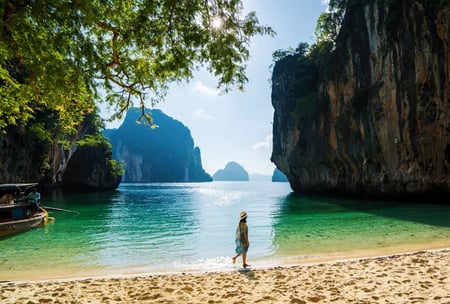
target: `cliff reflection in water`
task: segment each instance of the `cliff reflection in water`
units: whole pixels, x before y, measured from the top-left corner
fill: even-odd
[[[411,249],[438,247],[442,244],[450,244],[450,205],[430,204],[358,200],[313,196],[304,196],[296,194],[290,194],[283,202],[279,212],[275,217],[274,232],[274,244],[280,256],[296,255],[301,258],[317,258],[331,255],[343,256],[384,252],[393,252]]]

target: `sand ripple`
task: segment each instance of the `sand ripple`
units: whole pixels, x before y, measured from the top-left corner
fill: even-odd
[[[0,303],[162,303],[290,303],[294,304],[313,303],[450,303],[450,250],[439,250],[342,262],[316,264],[316,265],[228,272],[193,274],[159,275],[113,278],[89,279],[65,281],[27,282],[1,282],[0,287]]]

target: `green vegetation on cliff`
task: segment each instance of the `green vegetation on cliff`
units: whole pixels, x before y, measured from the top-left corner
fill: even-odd
[[[87,134],[77,144],[77,148],[72,156],[62,177],[62,188],[68,191],[83,192],[94,191],[113,190],[117,188],[121,180],[121,177],[124,171],[123,164],[112,159],[112,150],[111,145],[107,139],[100,133],[94,134]]]
[[[100,133],[93,135],[89,135],[84,136],[82,140],[78,141],[77,146],[78,144],[78,149],[96,148],[100,148],[101,150],[105,151],[108,156],[106,160],[108,165],[112,168],[111,174],[114,176],[122,176],[124,172],[124,163],[113,159],[111,159],[112,151],[112,146],[108,139]]]
[[[273,61],[277,63],[276,67],[278,70],[273,73],[279,75],[284,74],[282,79],[278,79],[274,86],[279,85],[289,86],[286,91],[296,102],[295,107],[291,108],[291,113],[294,119],[311,117],[316,111],[320,101],[319,90],[319,86],[323,77],[332,72],[332,65],[330,63],[336,43],[337,38],[343,19],[347,3],[347,0],[331,0],[329,4],[329,10],[321,14],[318,20],[315,32],[316,40],[311,46],[304,42],[300,43],[295,49],[291,48],[286,50],[276,50],[273,54]],[[289,81],[285,81],[284,77],[289,77]]]

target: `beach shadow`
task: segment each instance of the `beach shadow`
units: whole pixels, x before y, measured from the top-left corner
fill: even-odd
[[[363,199],[358,199],[340,196],[316,195],[303,195],[292,193],[285,198],[282,212],[287,214],[298,213],[307,213],[315,211],[332,212],[340,212],[346,210],[352,210],[388,218],[392,218],[439,227],[450,227],[450,221],[448,215],[450,212],[450,205],[427,202],[414,201],[412,202],[389,200]]]
[[[256,276],[253,270],[252,270],[248,268],[242,268],[238,270],[239,273],[243,275],[249,280],[257,280]]]

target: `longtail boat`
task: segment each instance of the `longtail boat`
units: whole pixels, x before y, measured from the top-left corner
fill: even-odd
[[[0,184],[0,237],[6,236],[29,230],[46,224],[53,218],[50,218],[47,211],[39,205],[37,209],[27,200],[26,193],[30,191],[33,188],[37,186],[37,183],[20,183],[18,184]]]

